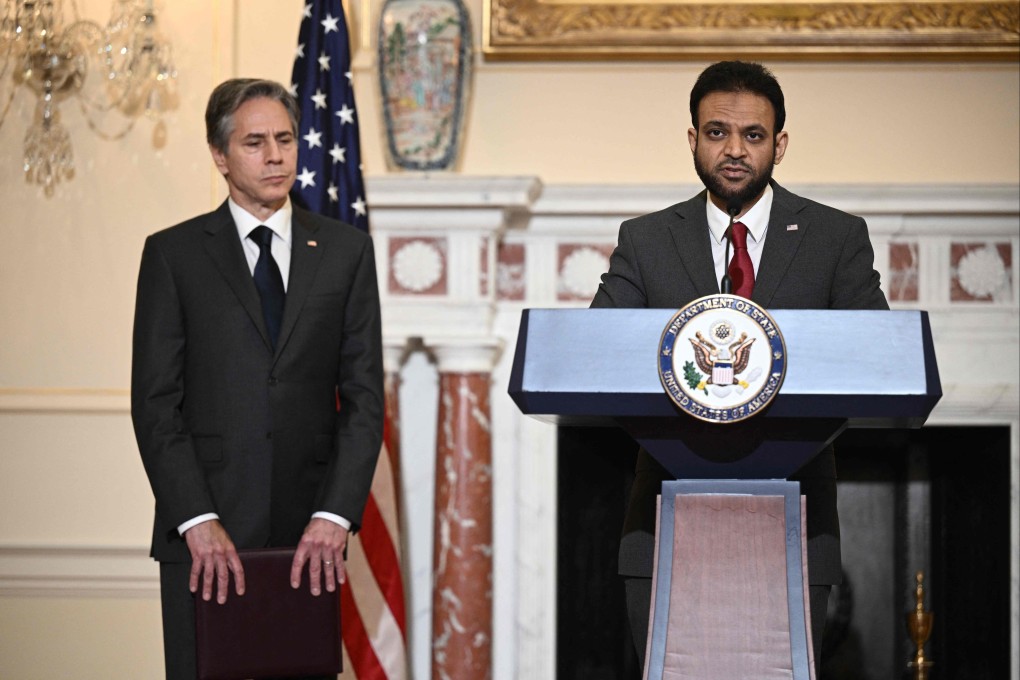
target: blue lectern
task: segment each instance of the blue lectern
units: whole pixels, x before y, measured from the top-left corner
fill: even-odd
[[[787,373],[779,393],[762,413],[738,424],[701,423],[676,408],[660,383],[656,360],[662,333],[675,311],[664,309],[529,310],[523,312],[508,392],[523,413],[556,424],[622,427],[680,481],[665,483],[660,508],[646,679],[736,677],[812,679],[809,609],[807,605],[803,505],[797,483],[785,481],[847,427],[920,428],[942,395],[927,312],[911,311],[775,310],[770,312],[786,341]],[[690,586],[715,576],[726,585],[709,589]],[[783,663],[775,663],[778,648]]]

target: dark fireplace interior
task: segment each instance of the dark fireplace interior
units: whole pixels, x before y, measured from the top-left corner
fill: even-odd
[[[928,427],[918,431],[848,430],[836,441],[844,582],[830,598],[820,680],[878,680],[914,678],[906,666],[916,651],[905,622],[915,603],[915,572],[925,573],[925,609],[934,612],[934,628],[925,653],[934,664],[929,673],[930,680],[996,680],[1009,675],[1010,634],[1009,617],[1010,436],[1008,427]],[[621,430],[585,428],[559,428],[557,679],[562,680],[637,680],[642,677],[627,626],[622,583],[616,572],[617,548],[637,447]]]

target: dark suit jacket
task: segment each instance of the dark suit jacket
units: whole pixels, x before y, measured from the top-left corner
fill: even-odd
[[[138,280],[132,368],[132,416],[140,452],[156,501],[152,554],[159,561],[187,562],[191,556],[176,526],[209,511],[217,513],[237,548],[296,545],[314,511],[334,512],[359,526],[381,444],[383,401],[380,315],[372,239],[350,226],[294,207],[291,269],[277,351],[271,349],[258,297],[227,202],[216,210],[150,236],[145,243]]]
[[[777,309],[888,309],[878,274],[873,267],[874,256],[864,220],[793,194],[773,182],[774,197],[767,234],[751,299],[763,307]],[[706,210],[707,191],[670,208],[623,222],[618,243],[591,307],[679,309],[697,298],[721,292],[714,268]],[[835,584],[840,582],[839,528],[835,494],[835,459],[830,446],[792,478],[800,480],[808,503],[808,547],[809,579],[812,584]],[[626,517],[619,558],[620,574],[632,576],[651,576],[654,546],[655,500],[663,480],[672,477],[642,449],[637,460],[636,476]]]

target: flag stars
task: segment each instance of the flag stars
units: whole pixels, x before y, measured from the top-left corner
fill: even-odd
[[[365,202],[360,195],[351,205],[351,207],[357,215],[362,216],[367,216],[367,207]]]
[[[353,119],[354,110],[345,104],[334,114],[341,119],[341,125],[346,124],[354,124],[354,117]]]
[[[287,89],[289,93],[292,97],[297,98],[298,96],[298,87],[297,83],[291,83]]]
[[[331,14],[327,12],[326,18],[320,22],[324,29],[324,34],[328,35],[331,31],[334,32],[338,32],[338,24],[339,18],[334,18]]]
[[[302,138],[307,141],[309,150],[318,147],[322,147],[321,137],[323,133],[321,132],[317,132],[314,128],[310,128],[308,134],[304,135]]]
[[[305,166],[303,166],[302,171],[296,178],[301,184],[302,189],[312,186],[312,187],[316,186],[314,178],[317,172],[311,171]]]
[[[363,173],[356,134],[358,125],[353,89],[354,73],[344,44],[348,29],[339,2],[331,2],[327,13],[325,3],[301,0],[297,4],[304,9],[301,30],[294,53],[295,83],[287,89],[301,102],[307,118],[298,133],[299,158],[297,175],[293,187],[324,213],[367,229],[368,209],[360,169]]]
[[[329,151],[329,155],[333,158],[333,164],[346,162],[345,155],[346,149],[338,145],[340,144],[334,144],[333,148]]]

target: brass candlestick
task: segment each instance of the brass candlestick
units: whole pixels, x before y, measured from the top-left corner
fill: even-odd
[[[935,663],[925,658],[924,646],[931,634],[933,623],[934,613],[924,611],[924,588],[923,584],[924,572],[919,570],[916,574],[916,603],[915,610],[906,616],[907,625],[910,635],[916,646],[915,658],[906,665],[915,671],[915,680],[928,680],[928,671]]]

